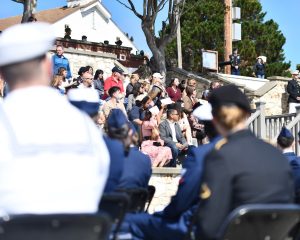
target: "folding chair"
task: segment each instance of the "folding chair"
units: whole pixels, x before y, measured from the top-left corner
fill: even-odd
[[[245,205],[238,208],[233,211],[228,217],[221,228],[219,233],[220,239],[237,240],[237,239],[250,240],[263,240],[267,239],[276,240],[282,240],[287,238],[290,234],[292,229],[299,223],[300,219],[300,206],[292,204],[254,204],[250,205]]]
[[[128,212],[135,213],[139,213],[144,211],[146,203],[148,197],[148,193],[147,189],[141,188],[135,188],[131,189],[118,189],[119,192],[122,192],[127,193],[130,199],[130,204],[128,210]]]
[[[111,227],[111,223],[107,215],[101,214],[52,214],[50,215],[16,215],[0,218],[0,239],[3,240],[73,240],[107,240]]]
[[[110,217],[115,226],[114,225],[113,232],[113,239],[117,239],[118,237],[118,233],[126,213],[128,210],[129,205],[130,201],[129,196],[125,193],[117,192],[113,192],[111,193],[107,193],[103,195],[101,201],[99,205],[99,211],[107,213]]]
[[[156,190],[155,186],[151,185],[149,185],[148,188],[148,199],[147,197],[145,212],[148,212],[148,210],[154,196]]]

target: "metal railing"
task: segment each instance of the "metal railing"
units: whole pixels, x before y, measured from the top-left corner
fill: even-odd
[[[297,107],[297,112],[292,114],[288,114],[269,116],[265,116],[265,102],[256,102],[256,110],[249,118],[247,122],[249,129],[258,137],[272,143],[275,143],[280,132],[282,127],[284,126],[291,131],[295,138],[295,151],[299,156],[300,152],[300,148],[298,142],[299,138],[298,133],[300,129],[300,107]]]

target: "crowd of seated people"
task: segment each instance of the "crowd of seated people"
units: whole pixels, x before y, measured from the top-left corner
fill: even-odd
[[[93,78],[93,68],[89,66],[79,68],[78,77],[70,81],[65,79],[66,71],[63,67],[59,68],[59,72],[53,76],[53,87],[59,90],[60,94],[67,94],[70,89],[77,88],[87,88],[94,89],[98,92],[99,98],[99,112],[97,124],[101,129],[108,130],[105,128],[110,112],[114,109],[120,109],[136,129],[138,137],[138,145],[141,151],[150,156],[153,166],[169,166],[176,167],[178,153],[185,153],[189,146],[203,144],[200,138],[205,139],[205,135],[197,135],[196,131],[203,133],[203,126],[198,119],[193,118],[192,114],[192,110],[200,104],[197,98],[196,81],[192,79],[186,80],[187,84],[185,87],[184,81],[180,84],[177,78],[172,79],[169,87],[166,90],[163,83],[163,76],[158,73],[154,73],[151,79],[140,79],[138,74],[133,74],[130,76],[124,76],[123,70],[118,67],[112,68],[112,75],[104,80],[102,69],[97,69]],[[171,113],[172,109],[176,109],[177,113]],[[129,79],[127,86],[125,79]],[[174,132],[173,126],[176,126],[176,131]]]

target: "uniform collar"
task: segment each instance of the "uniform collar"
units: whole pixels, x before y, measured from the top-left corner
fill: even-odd
[[[282,153],[286,156],[296,156],[296,154],[294,152],[290,151],[288,152],[284,152]]]
[[[250,130],[246,129],[242,129],[244,130],[240,130],[231,134],[227,136],[228,139],[232,139],[246,137],[250,137],[248,136],[254,137],[253,133]]]

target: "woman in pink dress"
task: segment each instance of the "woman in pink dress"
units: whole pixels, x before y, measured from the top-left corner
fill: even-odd
[[[159,135],[158,124],[156,117],[157,116],[152,116],[151,112],[148,109],[145,113],[145,117],[143,122],[142,125],[142,132],[144,141],[142,142],[141,147],[141,151],[149,156],[151,160],[153,168],[154,167],[162,167],[168,163],[172,158],[172,154],[170,148],[164,146],[164,141],[160,139]]]

